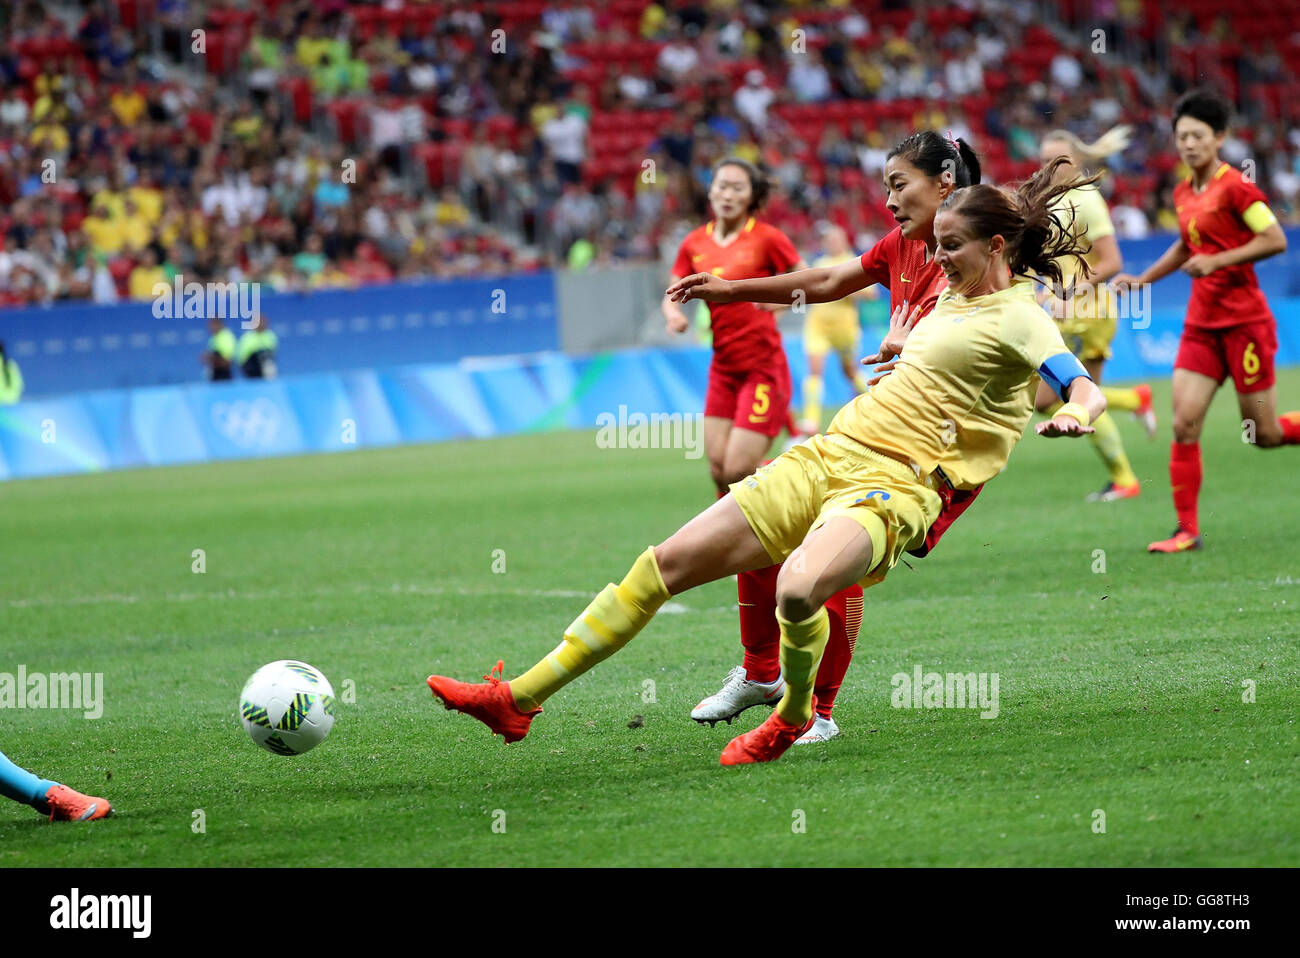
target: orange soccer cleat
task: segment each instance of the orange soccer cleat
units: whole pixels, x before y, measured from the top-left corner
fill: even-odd
[[[1147,433],[1148,439],[1154,439],[1157,433],[1158,423],[1153,407],[1151,390],[1148,384],[1141,384],[1134,388],[1139,398],[1139,406],[1133,413],[1134,417],[1138,420]]]
[[[784,721],[775,710],[760,726],[733,739],[724,749],[719,762],[725,766],[773,761],[779,758],[805,733],[812,727],[816,718],[816,700],[814,696],[812,707],[812,716],[804,725],[796,726]]]
[[[1135,482],[1128,485],[1120,485],[1110,481],[1098,492],[1092,493],[1085,497],[1087,502],[1110,502],[1125,499],[1134,498],[1140,495],[1140,482]]]
[[[112,807],[106,799],[86,795],[60,784],[51,787],[44,796],[44,800],[50,811],[50,821],[90,821],[104,818],[112,814]]]
[[[1148,553],[1174,553],[1198,549],[1202,548],[1202,541],[1200,536],[1189,532],[1179,527],[1169,539],[1153,542],[1148,545]]]
[[[503,681],[504,662],[500,659],[490,674],[483,676],[487,683],[467,683],[440,676],[429,676],[427,682],[434,695],[443,702],[446,709],[453,709],[477,719],[487,725],[494,734],[502,735],[507,743],[523,739],[528,732],[532,719],[543,711],[540,707],[528,712],[521,711],[514,702],[509,682]]]

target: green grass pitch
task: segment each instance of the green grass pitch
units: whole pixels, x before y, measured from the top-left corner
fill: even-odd
[[[722,769],[717,756],[730,736],[762,719],[757,710],[711,730],[688,721],[688,710],[739,661],[734,583],[727,579],[682,596],[624,651],[555,697],[524,742],[506,747],[472,719],[435,707],[423,678],[432,671],[475,679],[503,657],[512,676],[546,653],[593,593],[712,499],[704,463],[673,451],[603,450],[584,432],[0,484],[0,672],[103,672],[106,710],[97,722],[65,710],[0,711],[0,749],[36,772],[112,799],[120,815],[89,826],[50,825],[17,803],[0,802],[0,866],[515,865],[1296,865],[1299,861],[1300,557],[1294,481],[1300,450],[1257,451],[1242,444],[1233,395],[1220,395],[1205,433],[1204,552],[1167,558],[1143,552],[1174,525],[1166,475],[1168,383],[1157,390],[1162,436],[1150,444],[1125,414],[1120,424],[1145,490],[1138,500],[1098,506],[1081,501],[1105,479],[1088,443],[1025,438],[1000,476],[933,554],[868,593],[861,639],[835,714],[845,733],[829,745],[796,749],[775,765]],[[237,722],[237,698],[244,679],[265,662],[292,656],[322,668],[343,699],[332,738],[306,757],[276,758],[252,745]],[[941,672],[998,672],[1001,714],[983,721],[975,711],[891,709],[891,676],[918,666]],[[1300,371],[1287,371],[1279,382],[1280,408],[1300,407]],[[194,549],[205,550],[206,573],[192,572]]]

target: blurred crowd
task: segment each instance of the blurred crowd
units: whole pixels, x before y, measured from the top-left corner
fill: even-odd
[[[1200,3],[1196,12],[1156,10],[1155,0],[991,0],[786,3],[735,0],[415,3],[410,0],[212,0],[15,0],[0,8],[0,306],[68,299],[148,299],[156,282],[253,280],[282,291],[627,261],[668,261],[679,237],[707,215],[705,196],[711,165],[731,153],[767,164],[778,185],[765,216],[787,231],[810,260],[826,223],[842,225],[860,248],[889,228],[879,177],[888,148],[916,127],[936,128],[973,142],[992,180],[1024,175],[1034,167],[1042,134],[1062,126],[1089,140],[1117,123],[1133,123],[1137,136],[1103,183],[1121,237],[1175,228],[1170,189],[1181,175],[1168,126],[1170,103],[1200,75],[1231,95],[1242,110],[1224,159],[1249,164],[1283,222],[1300,222],[1300,91],[1294,87],[1296,45],[1287,33],[1253,29]]]

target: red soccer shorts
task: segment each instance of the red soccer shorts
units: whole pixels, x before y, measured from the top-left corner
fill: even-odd
[[[1174,366],[1210,377],[1221,385],[1231,375],[1238,393],[1247,394],[1265,390],[1273,386],[1275,381],[1275,356],[1277,349],[1276,326],[1272,318],[1229,327],[1210,329],[1185,325]]]
[[[791,383],[789,371],[784,355],[779,355],[765,367],[739,372],[722,372],[713,364],[710,369],[704,416],[732,419],[734,428],[747,429],[773,438],[786,426],[791,395]]]

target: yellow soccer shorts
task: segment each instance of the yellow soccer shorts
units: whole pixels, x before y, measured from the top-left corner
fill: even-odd
[[[1082,296],[1071,301],[1071,315],[1060,321],[1060,330],[1066,345],[1080,361],[1107,360],[1113,355],[1110,345],[1115,335],[1117,324],[1117,307],[1113,293],[1103,287],[1097,297]]]
[[[841,355],[849,355],[856,359],[860,340],[860,331],[855,310],[850,312],[842,311],[827,312],[821,309],[814,309],[809,315],[804,327],[803,340],[805,354],[811,356],[824,356],[833,351]]]
[[[837,515],[857,520],[872,538],[873,547],[872,567],[860,581],[864,588],[882,581],[906,550],[922,542],[927,530],[940,513],[941,502],[931,477],[918,478],[910,467],[873,451],[842,435],[818,435],[798,444],[749,477],[731,485],[731,493],[775,565],[785,561],[809,533]]]

